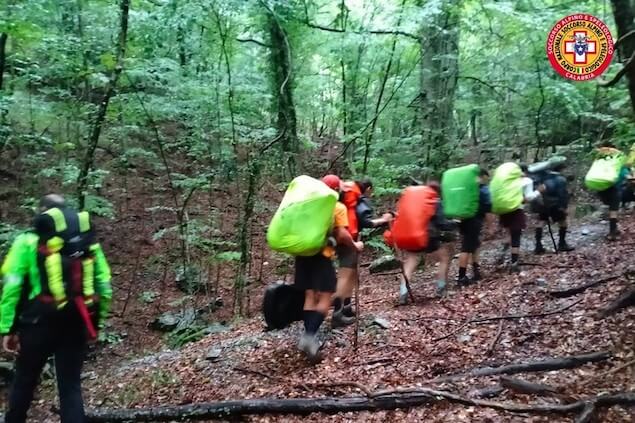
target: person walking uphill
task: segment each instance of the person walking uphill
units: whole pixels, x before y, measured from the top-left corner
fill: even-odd
[[[399,200],[396,216],[390,230],[384,232],[384,237],[387,244],[403,251],[403,269],[399,292],[399,305],[406,305],[408,301],[407,282],[410,282],[420,261],[422,254],[435,254],[439,262],[439,266],[436,283],[437,287],[437,296],[442,297],[446,291],[446,285],[451,257],[451,253],[445,236],[452,231],[452,224],[445,218],[440,198],[441,188],[437,182],[431,182],[426,186],[410,186],[403,191]]]
[[[65,205],[62,196],[51,194],[42,198],[38,215],[34,218],[34,230],[18,236],[13,243],[1,268],[4,284],[0,301],[0,332],[3,336],[3,347],[7,352],[17,353],[16,372],[10,392],[5,423],[25,423],[40,374],[48,358],[54,356],[60,403],[60,414],[62,423],[80,423],[85,421],[80,378],[87,342],[95,338],[108,313],[112,296],[109,267],[100,245],[95,240],[95,233],[87,212],[79,213]]]
[[[537,214],[537,223],[535,230],[535,254],[545,254],[545,249],[542,243],[544,224],[546,223],[549,225],[551,221],[556,222],[559,226],[557,250],[563,252],[573,251],[574,247],[570,246],[566,240],[566,236],[568,228],[567,217],[567,211],[569,204],[569,195],[566,178],[560,173],[566,166],[564,161],[554,165],[551,171],[543,171],[535,175],[535,181],[544,185],[544,191],[540,201],[534,201],[531,205],[532,210]]]
[[[352,181],[341,184],[341,199],[347,210],[348,225],[347,229],[353,240],[358,242],[362,228],[374,228],[386,225],[393,218],[389,212],[379,218],[373,219],[373,209],[369,199],[372,194],[373,184],[368,178],[361,181]],[[358,282],[358,260],[359,254],[357,248],[344,244],[337,247],[337,255],[339,266],[337,277],[337,288],[333,300],[334,311],[332,318],[332,327],[336,328],[354,323],[355,315],[351,305],[351,300],[355,286]]]
[[[524,210],[524,204],[536,200],[544,189],[543,184],[534,191],[533,180],[527,176],[527,167],[510,162],[500,165],[495,171],[490,186],[490,190],[492,201],[492,212],[499,215],[501,226],[507,229],[510,235],[511,247],[511,257],[510,272],[515,273],[520,272],[519,259],[520,247],[522,232],[526,227],[526,216]]]
[[[480,239],[483,223],[487,213],[491,212],[492,205],[488,186],[489,178],[489,173],[484,169],[479,169],[479,183],[478,208],[475,216],[470,218],[462,219],[459,225],[459,229],[461,236],[461,252],[459,256],[459,268],[457,282],[458,286],[464,286],[479,281],[481,278],[479,263],[479,248],[481,244]],[[467,275],[467,264],[471,264],[473,273],[471,279]]]
[[[585,184],[588,189],[596,192],[603,203],[609,207],[609,232],[606,240],[613,241],[617,240],[619,236],[618,225],[618,214],[622,192],[622,186],[629,173],[628,169],[624,164],[627,157],[611,143],[607,141],[602,144],[596,151],[596,158],[585,177]]]
[[[303,175],[296,178],[290,183],[279,207],[272,219],[267,232],[267,242],[273,250],[289,254],[295,257],[295,271],[294,284],[297,289],[304,292],[303,318],[304,322],[304,331],[299,340],[298,347],[311,361],[318,361],[320,345],[317,334],[331,306],[331,298],[336,289],[337,280],[333,262],[336,245],[344,245],[361,250],[364,245],[360,242],[354,242],[346,228],[348,225],[346,207],[338,201],[341,180],[335,175],[326,175],[322,181]]]

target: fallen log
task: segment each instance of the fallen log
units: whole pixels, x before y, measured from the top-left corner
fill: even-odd
[[[599,313],[601,317],[606,317],[622,309],[635,305],[635,287],[630,287],[625,290],[618,298],[609,304],[606,308],[602,309]]]
[[[315,412],[330,414],[345,412],[383,410],[420,406],[445,400],[450,402],[473,406],[483,407],[515,413],[564,414],[582,412],[589,402],[598,407],[608,407],[616,405],[635,405],[635,392],[628,392],[595,397],[565,405],[544,403],[540,404],[527,404],[469,399],[446,391],[441,391],[425,388],[403,388],[387,391],[377,392],[374,397],[320,398],[276,399],[253,399],[194,404],[187,405],[132,409],[108,409],[90,410],[87,414],[87,423],[111,423],[135,421],[154,422],[193,420],[226,419],[239,416],[269,414],[295,414],[304,415]]]
[[[586,353],[573,356],[561,357],[535,361],[511,364],[498,367],[483,367],[473,369],[467,372],[440,377],[432,380],[432,382],[439,383],[456,381],[468,377],[474,377],[495,375],[502,374],[514,374],[528,372],[550,371],[555,370],[575,368],[587,363],[607,360],[613,356],[609,351],[600,351],[598,352]]]

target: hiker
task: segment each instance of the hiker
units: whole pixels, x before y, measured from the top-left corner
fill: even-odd
[[[484,169],[479,169],[478,182],[478,207],[476,213],[473,217],[462,219],[459,224],[459,230],[461,237],[461,252],[459,256],[459,270],[457,280],[457,285],[464,286],[477,282],[481,279],[479,260],[480,237],[485,217],[491,210],[492,205],[488,186],[489,178],[489,172]],[[468,262],[472,267],[472,278],[467,277],[467,270]]]
[[[342,202],[347,210],[348,224],[347,229],[353,240],[359,241],[361,230],[365,228],[374,228],[386,225],[392,220],[392,214],[386,213],[380,217],[373,219],[373,209],[369,199],[373,190],[373,185],[371,179],[364,179],[360,181],[346,182],[342,184]],[[337,288],[333,300],[334,311],[332,317],[332,327],[336,328],[352,324],[355,320],[355,314],[351,305],[351,300],[355,286],[359,281],[358,268],[359,253],[357,249],[344,244],[337,247],[337,257],[339,265],[337,276]]]
[[[524,204],[537,200],[545,186],[540,184],[535,190],[533,180],[527,176],[527,166],[511,162],[500,165],[495,171],[490,186],[493,213],[498,214],[501,226],[507,230],[510,236],[511,252],[510,272],[515,273],[520,272],[519,257],[522,232],[526,227],[526,216],[524,210]]]
[[[87,212],[79,213],[67,206],[62,196],[51,194],[42,198],[39,205],[39,213],[34,220],[34,230],[20,235],[14,241],[1,268],[4,284],[0,301],[0,332],[3,336],[4,351],[17,354],[15,375],[10,392],[5,418],[7,423],[25,422],[40,374],[48,358],[54,356],[60,404],[60,414],[62,423],[80,423],[85,421],[80,377],[88,341],[94,340],[108,313],[112,296],[109,267],[101,248],[94,238],[94,230]]]
[[[422,254],[431,254],[439,263],[436,284],[436,292],[438,297],[444,296],[446,292],[446,285],[451,257],[451,248],[448,242],[452,240],[450,234],[453,228],[453,224],[445,218],[440,197],[441,189],[438,182],[433,181],[424,186],[413,186],[405,189],[400,198],[395,219],[391,229],[384,234],[387,243],[396,249],[403,251],[403,272],[400,280],[399,295],[399,305],[407,305],[409,300],[408,285],[412,278],[421,259]]]
[[[606,240],[613,241],[617,240],[619,236],[618,223],[618,213],[623,193],[623,184],[627,179],[629,174],[629,170],[625,165],[626,158],[623,153],[619,150],[609,141],[604,141],[596,151],[596,157],[590,169],[585,177],[585,184],[588,189],[597,192],[600,199],[609,209],[609,232]]]
[[[358,252],[363,249],[363,242],[354,241],[347,229],[348,225],[347,211],[345,205],[338,201],[333,212],[333,223],[328,245],[315,255],[309,257],[297,256],[295,263],[295,285],[305,291],[304,316],[304,324],[305,330],[299,341],[298,348],[305,353],[310,360],[315,361],[318,357],[320,345],[317,335],[319,328],[327,315],[331,305],[331,297],[336,290],[337,280],[333,261],[336,256],[336,246],[354,249]],[[339,194],[341,186],[341,180],[335,175],[330,174],[322,177],[322,182]]]
[[[536,177],[537,182],[544,184],[545,189],[541,196],[536,200],[531,203],[531,209],[535,214],[536,223],[535,230],[535,244],[534,253],[539,255],[545,253],[545,249],[542,243],[543,231],[545,223],[550,227],[551,222],[557,223],[559,228],[558,233],[558,238],[557,251],[569,252],[575,249],[566,242],[566,236],[568,228],[567,217],[567,212],[569,204],[569,195],[567,187],[567,179],[561,173],[567,165],[563,161],[553,165],[550,171],[548,170],[540,172]]]

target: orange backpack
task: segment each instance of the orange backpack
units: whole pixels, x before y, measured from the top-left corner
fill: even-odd
[[[427,247],[429,239],[428,226],[430,221],[435,214],[439,198],[437,192],[433,189],[427,186],[411,186],[404,190],[399,200],[397,210],[397,214],[393,224],[391,230],[384,233],[384,238],[388,245],[394,245],[400,249],[411,251],[419,251]]]
[[[359,232],[359,224],[356,209],[359,199],[362,195],[360,188],[356,182],[350,181],[352,182],[345,182],[342,189],[343,193],[342,202],[347,208],[348,224],[348,230],[354,240],[357,240]]]

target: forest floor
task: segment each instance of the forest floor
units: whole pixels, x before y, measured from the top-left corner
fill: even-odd
[[[343,382],[355,382],[372,391],[402,386],[429,386],[468,396],[475,390],[498,384],[498,376],[467,378],[444,384],[430,382],[437,377],[481,367],[605,350],[612,351],[613,359],[566,370],[522,374],[521,379],[555,386],[561,395],[547,399],[506,390],[495,399],[527,403],[558,403],[558,398],[578,399],[603,393],[635,390],[633,359],[635,355],[635,309],[625,310],[606,318],[599,318],[598,311],[616,297],[630,283],[625,275],[566,298],[554,298],[547,291],[582,284],[609,276],[626,274],[635,253],[635,222],[631,212],[622,218],[622,239],[608,244],[603,238],[607,225],[581,220],[571,225],[571,240],[578,248],[569,254],[534,256],[525,252],[522,260],[527,264],[520,275],[509,275],[499,263],[502,240],[490,240],[484,244],[483,263],[484,282],[463,289],[451,288],[447,299],[434,299],[433,266],[419,272],[412,284],[417,301],[414,305],[396,307],[397,275],[369,275],[364,267],[361,274],[361,326],[358,351],[352,349],[354,327],[331,331],[327,321],[323,327],[323,361],[313,366],[295,349],[302,323],[280,331],[266,331],[261,315],[231,323],[229,331],[208,336],[179,350],[165,350],[132,360],[116,360],[108,366],[90,365],[85,382],[85,391],[89,407],[133,407],[186,404],[220,400],[269,397],[286,398],[364,395],[356,387],[337,385]],[[434,404],[406,410],[349,413],[333,415],[313,414],[307,417],[283,416],[248,417],[246,421],[411,421],[441,422],[466,421],[518,422],[523,421],[571,421],[571,417],[515,415],[490,409],[439,401]],[[615,407],[601,413],[603,422],[626,422],[635,419],[634,410]],[[546,313],[555,312],[544,316],[465,323],[475,318]],[[385,319],[387,328],[374,324],[376,318]]]
[[[441,299],[434,298],[434,265],[425,266],[417,274],[412,284],[417,301],[412,305],[397,307],[398,274],[370,275],[364,265],[361,272],[361,319],[358,350],[352,348],[354,327],[331,331],[328,319],[322,327],[323,361],[313,366],[295,348],[302,326],[300,322],[280,331],[266,331],[259,307],[265,286],[279,278],[266,271],[261,286],[253,287],[249,317],[231,321],[231,306],[227,304],[209,318],[229,328],[177,349],[167,349],[164,336],[148,329],[149,323],[183,296],[156,265],[150,273],[137,276],[164,246],[149,239],[155,222],[141,212],[124,214],[128,217],[103,228],[113,267],[117,301],[112,331],[125,337],[92,353],[84,374],[85,397],[88,409],[165,406],[248,398],[364,397],[361,386],[370,391],[401,387],[425,386],[470,397],[478,390],[498,385],[500,376],[463,377],[449,383],[434,382],[438,377],[484,367],[608,350],[613,358],[565,370],[524,373],[515,377],[552,386],[558,392],[551,397],[523,394],[505,388],[493,401],[542,404],[566,402],[605,393],[635,390],[635,309],[631,308],[602,319],[597,313],[633,281],[626,277],[635,251],[635,221],[632,210],[621,217],[622,240],[609,244],[603,239],[608,225],[590,217],[572,222],[570,238],[577,250],[566,254],[531,255],[532,235],[525,235],[522,274],[510,275],[501,263],[503,238],[489,239],[483,245],[482,264],[484,281],[460,290],[451,283],[448,297]],[[315,413],[308,416],[272,415],[246,417],[243,421],[308,421],[543,422],[572,421],[572,416],[516,414],[441,400],[407,410],[344,413],[329,415]],[[46,381],[32,412],[33,421],[56,421],[50,404],[55,392],[50,381]],[[619,276],[567,298],[555,298],[548,291],[593,282],[612,275]],[[635,420],[635,410],[615,407],[600,412],[600,421],[623,422]],[[220,276],[226,282],[216,294],[190,300],[202,305],[218,296],[231,298],[231,268]],[[138,286],[153,278],[153,288],[161,293],[159,299],[150,305],[140,300]],[[506,318],[479,322],[469,320],[502,316]],[[361,263],[368,263],[374,258],[365,252]]]

